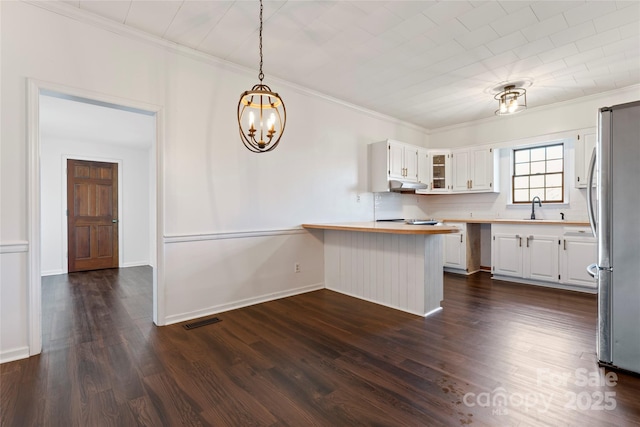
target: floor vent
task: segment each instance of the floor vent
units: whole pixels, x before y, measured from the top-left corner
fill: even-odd
[[[221,321],[219,318],[215,317],[185,324],[184,327],[185,329],[189,330],[200,327],[220,322]]]

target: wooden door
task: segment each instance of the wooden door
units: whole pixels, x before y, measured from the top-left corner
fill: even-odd
[[[117,164],[111,163],[87,161],[68,159],[67,164],[68,249],[68,272],[114,268],[119,267],[118,252],[118,201]]]

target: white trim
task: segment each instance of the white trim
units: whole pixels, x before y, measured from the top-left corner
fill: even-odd
[[[167,244],[200,241],[207,241],[229,239],[251,238],[260,237],[275,236],[297,234],[305,234],[309,232],[303,229],[302,229],[284,229],[280,230],[269,230],[257,231],[235,232],[228,232],[205,234],[172,235],[164,236],[164,243]]]
[[[22,0],[26,3],[66,17],[116,34],[134,40],[143,42],[198,61],[219,66],[223,68],[230,69],[248,76],[255,76],[255,69],[244,66],[219,58],[207,53],[163,39],[143,31],[91,13],[77,7],[57,1],[46,1]],[[414,123],[407,122],[345,101],[273,76],[269,76],[270,82],[276,82],[278,86],[285,86],[302,94],[319,98],[368,115],[368,116],[416,130],[427,135],[429,130]]]
[[[27,328],[28,334],[28,356],[39,354],[42,349],[42,321],[41,298],[41,235],[40,206],[41,191],[40,184],[40,143],[39,96],[40,86],[35,80],[27,79],[27,128],[28,150],[28,186],[27,209],[28,224],[27,225],[30,248],[28,255],[27,276],[27,301],[28,307],[27,318],[28,324]]]
[[[14,241],[12,242],[6,242],[0,243],[0,254],[13,253],[24,253],[29,251],[29,245],[28,241]]]
[[[167,316],[165,320],[167,325],[177,323],[224,312],[245,307],[275,300],[326,288],[323,282],[317,284],[309,285],[285,291],[271,293],[257,297],[248,298],[230,303],[213,306],[208,308],[194,311]]]
[[[120,265],[121,268],[138,267],[146,266],[150,266],[149,262],[144,260],[139,261],[129,262]]]
[[[156,193],[156,203],[150,205],[150,216],[156,215],[155,235],[149,237],[156,250],[154,254],[159,258],[151,260],[151,264],[158,266],[153,271],[153,321],[158,325],[164,324],[164,294],[162,245],[158,244],[157,236],[162,235],[163,220],[161,191],[163,175],[162,162],[162,145],[164,138],[164,108],[160,106],[122,98],[87,90],[34,79],[27,78],[27,131],[28,153],[28,207],[28,240],[29,244],[27,274],[27,302],[28,340],[29,344],[28,355],[34,355],[40,353],[42,349],[41,269],[41,239],[40,200],[41,196],[40,177],[39,99],[41,90],[45,90],[148,111],[156,114],[156,139],[152,149],[152,156],[155,156],[155,179],[150,182],[150,193]]]
[[[527,279],[516,277],[497,275],[492,275],[492,279],[497,280],[522,284],[538,286],[571,291],[593,294],[597,294],[597,289],[593,287],[583,287],[576,285],[568,285],[560,283],[539,281]]]
[[[29,353],[29,347],[22,347],[16,348],[2,352],[0,352],[0,364],[1,364],[18,360],[28,358],[30,354]]]
[[[430,311],[425,314],[424,313],[424,317],[426,317],[431,316],[431,315],[436,313],[442,310],[442,307],[438,307]]]
[[[375,304],[380,305],[396,310],[404,312],[410,314],[422,317],[426,317],[435,311],[441,309],[441,306],[426,313],[422,313],[420,312],[398,307],[393,305],[366,297],[353,293],[338,289],[332,288],[327,288],[328,290],[352,297]]]

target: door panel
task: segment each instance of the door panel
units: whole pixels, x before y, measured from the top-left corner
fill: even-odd
[[[522,237],[514,234],[509,234],[495,233],[493,237],[493,252],[492,256],[493,268],[493,274],[500,275],[522,277],[523,269]]]
[[[526,246],[528,249],[526,252],[528,260],[525,264],[528,268],[523,277],[539,280],[555,282],[559,281],[559,248],[558,236],[533,235],[525,236]]]
[[[68,272],[111,268],[118,267],[118,201],[117,164],[111,163],[85,161],[69,159],[67,163],[67,176],[68,236]]]

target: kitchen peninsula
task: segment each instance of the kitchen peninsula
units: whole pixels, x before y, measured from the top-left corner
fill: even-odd
[[[440,304],[443,298],[443,243],[442,234],[454,233],[460,230],[456,227],[437,225],[415,225],[396,222],[359,222],[355,223],[303,224],[302,228],[324,230],[324,265],[325,287],[338,292],[421,316],[426,316],[440,309]]]

